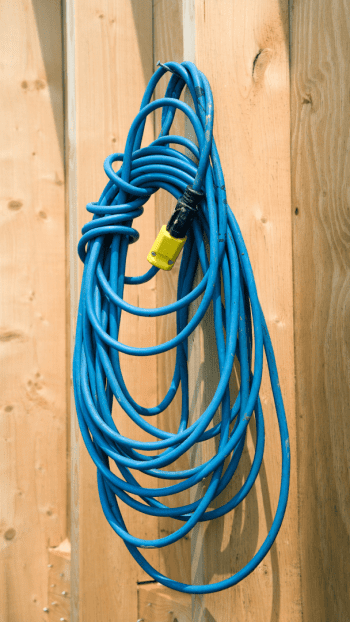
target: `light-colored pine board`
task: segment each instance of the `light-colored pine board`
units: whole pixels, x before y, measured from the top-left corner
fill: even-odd
[[[183,41],[183,11],[182,0],[161,0],[154,3],[153,25],[154,29],[153,38],[155,64],[159,60],[163,62],[171,61],[182,62],[184,58]],[[190,536],[172,545],[160,549],[160,571],[176,580],[190,582]],[[166,305],[172,300],[176,300],[176,289],[181,255],[171,272],[159,272],[157,276],[156,294],[158,307]],[[158,403],[162,400],[168,389],[172,379],[175,363],[175,351],[168,351],[158,356],[157,376],[158,390]],[[156,195],[156,235],[162,226],[167,223],[176,204],[176,200],[164,190],[159,190]],[[177,432],[181,410],[181,387],[178,394],[166,411],[158,416],[158,426],[162,429]],[[176,335],[176,317],[174,313],[157,318],[157,343],[162,343],[169,340]],[[170,519],[159,518],[159,537],[163,537],[179,528],[180,522]],[[170,134],[184,135],[185,129],[184,115],[177,112]],[[189,502],[189,496],[186,492],[176,495],[176,499],[164,498],[165,503],[172,505],[181,505]],[[169,74],[163,77],[156,90],[156,98],[164,97]],[[188,457],[185,455],[174,465],[176,469],[188,469]],[[156,136],[161,131],[161,111],[157,111],[155,118]]]
[[[72,364],[74,345],[74,337],[78,311],[80,278],[77,254],[77,248],[79,237],[77,201],[77,174],[76,127],[75,59],[75,7],[74,0],[65,0],[63,7],[64,74],[65,80],[65,123],[66,191],[66,225],[67,291],[66,298],[67,302],[66,321],[67,365],[67,425],[69,432],[67,439],[69,463],[68,474],[69,493],[67,497],[67,532],[71,545],[70,586],[71,595],[70,604],[70,614],[72,622],[76,622],[79,617],[79,516],[80,512],[79,497],[79,427],[75,411],[72,372]]]
[[[107,180],[103,170],[103,161],[110,153],[123,150],[130,125],[138,111],[145,87],[152,73],[152,4],[150,0],[130,2],[122,0],[114,2],[90,0],[76,0],[74,8],[75,65],[68,67],[68,72],[72,71],[75,81],[76,131],[72,141],[76,146],[76,164],[78,219],[79,229],[89,217],[84,209],[90,200],[97,200]],[[121,540],[109,526],[103,514],[98,495],[95,467],[80,438],[77,466],[78,477],[79,529],[71,546],[80,559],[75,569],[73,602],[74,606],[74,621],[93,622],[97,620],[137,620],[137,581],[149,578],[134,561]],[[122,366],[127,386],[135,399],[147,407],[156,403],[156,360],[123,356]],[[128,263],[128,274],[141,274],[150,268],[146,256],[154,239],[154,202],[149,201],[145,208],[145,214],[134,224],[141,234],[140,241],[131,248]],[[155,321],[131,316],[122,319],[121,341],[142,347],[155,344],[156,337]],[[123,506],[122,511],[131,533],[148,538],[156,537],[157,521],[140,516]],[[155,283],[151,282],[142,286],[126,288],[126,298],[130,303],[155,307]],[[120,431],[135,438],[138,433],[123,412],[115,411]],[[145,145],[153,139],[153,124],[148,122],[145,133]],[[158,551],[151,551],[146,556],[157,566]],[[73,203],[69,210],[77,209]]]
[[[63,145],[62,33],[61,2],[20,0],[2,3],[0,19],[1,145],[0,151],[1,287],[0,349],[1,363],[1,432],[0,445],[1,510],[0,527],[1,548],[0,575],[0,619],[6,622],[18,621],[35,622],[44,618],[43,608],[47,605],[49,547],[57,547],[66,536],[66,416],[65,363],[65,224]]]
[[[292,197],[293,230],[296,376],[296,397],[298,432],[298,460],[300,511],[300,537],[303,613],[305,621],[344,622],[349,619],[350,597],[348,577],[350,572],[349,551],[350,526],[349,497],[350,436],[349,419],[350,386],[349,363],[349,295],[350,291],[349,194],[349,105],[350,71],[348,60],[350,41],[350,6],[345,0],[324,0],[317,3],[306,1],[293,3],[291,15]]]
[[[146,622],[192,622],[191,595],[176,592],[168,589],[158,583],[140,586],[138,592],[139,621]]]
[[[223,595],[217,594],[194,600],[193,620],[245,620],[264,621],[300,620],[300,575],[298,541],[298,514],[296,480],[296,441],[294,404],[293,303],[290,179],[290,137],[288,38],[288,2],[279,0],[220,2],[196,0],[195,27],[195,50],[196,64],[207,76],[212,87],[215,103],[215,117],[214,132],[224,171],[229,204],[235,213],[245,238],[255,274],[258,291],[274,345],[290,430],[292,465],[291,492],[285,520],[274,548],[252,575]],[[241,568],[253,555],[265,537],[277,505],[281,464],[278,430],[266,370],[261,393],[266,425],[266,446],[264,462],[257,482],[241,508],[203,528],[203,549],[200,553],[201,578],[204,582],[221,580]],[[240,483],[248,471],[252,456],[253,443],[250,435],[237,477]],[[211,369],[209,336],[207,346],[204,337],[211,329],[203,324],[206,367],[203,372],[207,379]]]

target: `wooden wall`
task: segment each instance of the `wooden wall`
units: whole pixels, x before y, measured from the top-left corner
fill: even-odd
[[[0,622],[103,622],[232,622],[348,622],[350,608],[349,577],[349,468],[350,464],[349,393],[349,175],[350,9],[346,0],[61,0],[15,0],[0,4],[1,162],[0,176],[1,286],[0,350],[0,482]],[[236,215],[248,247],[275,350],[291,436],[292,477],[290,499],[283,527],[271,552],[248,579],[222,594],[190,598],[159,586],[139,568],[104,518],[98,498],[95,469],[79,435],[71,392],[70,364],[81,270],[75,251],[88,201],[98,199],[106,181],[102,165],[107,154],[124,149],[126,134],[157,61],[192,59],[209,78],[215,98],[215,136],[222,160],[229,202]],[[229,516],[197,529],[190,540],[147,554],[152,563],[163,572],[184,581],[218,581],[235,571],[256,551],[269,528],[277,502],[280,473],[280,451],[271,395],[265,376],[261,393],[267,428],[266,452],[260,476],[244,505]],[[168,387],[174,358],[168,353],[147,361],[123,356],[123,370],[131,394],[145,406],[159,401]],[[199,389],[192,416],[204,409],[215,366],[210,343],[210,320],[199,328],[191,345],[191,392]],[[167,221],[173,202],[161,191],[136,224],[142,237],[130,250],[129,273],[148,269],[145,257],[160,225]],[[169,339],[175,329],[171,316],[154,321],[127,317],[122,326],[122,340],[143,346]],[[162,305],[175,295],[177,268],[151,283],[127,289],[128,300],[142,306]],[[132,532],[151,538],[173,530],[173,521],[144,519],[124,508],[126,521]],[[238,478],[242,481],[251,463],[254,432],[252,425]],[[171,429],[179,401],[159,418],[159,425]],[[145,145],[160,130],[159,114],[146,126]],[[188,134],[190,129],[179,114],[173,131]],[[138,434],[129,421],[122,428],[127,435]],[[193,459],[206,459],[205,449]],[[164,93],[165,79],[156,94]]]

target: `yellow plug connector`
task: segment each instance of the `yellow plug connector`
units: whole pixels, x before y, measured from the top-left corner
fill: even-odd
[[[146,259],[153,265],[163,270],[167,271],[171,270],[179,254],[185,243],[187,238],[175,238],[168,232],[165,225],[163,225]]]

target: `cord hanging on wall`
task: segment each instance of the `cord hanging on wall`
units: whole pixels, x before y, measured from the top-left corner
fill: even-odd
[[[210,86],[205,76],[191,63],[170,63],[160,66],[149,82],[139,112],[130,128],[124,152],[108,156],[104,166],[109,180],[98,203],[88,203],[87,210],[94,215],[92,221],[84,226],[78,250],[84,266],[77,325],[73,369],[75,399],[81,432],[88,450],[97,467],[99,493],[103,510],[111,526],[123,539],[131,554],[147,573],[165,586],[184,592],[201,594],[215,592],[234,585],[251,573],[271,548],[282,522],[288,498],[290,459],[287,425],[272,346],[257,294],[253,275],[246,248],[237,222],[227,203],[224,179],[213,135],[214,105]],[[252,488],[260,469],[264,450],[264,419],[259,397],[265,349],[281,438],[282,468],[280,496],[274,520],[267,537],[258,551],[245,567],[228,579],[209,585],[186,585],[162,575],[147,562],[139,549],[163,547],[182,538],[199,522],[211,520],[224,515],[242,502]],[[188,339],[203,318],[212,301],[214,314],[213,328],[217,345],[220,379],[210,404],[196,421],[189,425],[188,373]],[[176,347],[176,362],[173,379],[167,394],[158,406],[146,409],[135,402],[125,386],[120,365],[119,352],[135,356],[154,355]],[[153,266],[142,276],[124,276],[129,243],[136,242],[139,235],[132,222],[141,215],[147,201],[161,187],[178,199],[177,207],[167,226],[162,229],[148,257]],[[134,348],[118,341],[121,311],[141,316],[154,317],[176,312],[177,336],[167,342],[150,348]],[[123,299],[124,285],[141,284],[153,279],[160,268],[168,270],[183,247],[176,301],[162,308],[146,309],[135,307]],[[148,541],[129,534],[120,511],[118,498],[139,512],[158,517],[172,517],[184,523],[174,533],[163,538]],[[254,459],[247,479],[232,499],[217,509],[208,509],[209,505],[228,485],[235,473],[244,447],[248,423],[254,413],[256,424],[256,443]],[[214,437],[218,439],[218,453],[205,463],[184,472],[165,469],[196,444]],[[182,408],[177,434],[159,429],[144,418],[162,413],[173,400],[181,382]],[[112,417],[112,407],[114,398],[131,419],[151,436],[148,442],[135,441],[121,435]],[[208,477],[208,486],[202,498],[185,506],[170,508],[158,499],[188,489]],[[146,117],[158,108],[162,108],[162,129],[159,137],[146,148],[140,148]],[[199,145],[182,136],[168,136],[177,109],[185,113],[193,126]],[[130,470],[144,472],[156,479],[181,480],[176,484],[164,487],[142,488]],[[240,389],[231,409],[229,382],[235,357],[240,365]],[[172,73],[164,98],[150,102],[157,83],[168,70]],[[179,99],[186,84],[192,96],[195,110]],[[197,164],[170,145],[180,145],[188,149],[198,160]],[[189,304],[202,296],[194,316],[189,320]],[[204,277],[195,287],[194,279],[199,262]],[[220,406],[221,421],[212,427],[212,421]],[[115,462],[121,476],[111,473],[110,460]],[[123,163],[116,173],[112,164],[117,161]],[[209,253],[204,243],[205,237],[209,242]],[[224,469],[224,460],[230,456],[228,464]]]

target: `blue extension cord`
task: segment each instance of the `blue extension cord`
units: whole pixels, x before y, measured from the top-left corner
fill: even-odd
[[[98,202],[87,204],[87,210],[94,214],[92,221],[83,227],[78,253],[85,265],[79,306],[73,367],[76,408],[82,436],[97,469],[99,495],[106,518],[142,568],[157,581],[170,588],[183,592],[198,594],[217,592],[236,584],[252,572],[270,550],[283,520],[288,496],[290,469],[288,430],[272,345],[258,298],[250,261],[238,224],[227,203],[222,169],[213,136],[213,97],[207,78],[191,63],[169,63],[157,69],[146,88],[140,111],[131,125],[124,153],[113,154],[105,159],[104,168],[109,180]],[[189,585],[167,578],[152,567],[138,549],[162,547],[175,542],[185,535],[199,522],[221,517],[236,507],[249,493],[258,475],[264,452],[264,421],[259,395],[263,364],[263,349],[266,354],[279,426],[282,452],[282,470],[280,496],[274,520],[264,543],[247,565],[231,577],[211,585]],[[178,280],[177,301],[161,308],[147,309],[132,306],[123,299],[124,285],[147,283],[159,270],[153,266],[144,276],[125,277],[125,265],[129,243],[138,241],[139,235],[132,225],[134,219],[143,213],[143,204],[161,187],[178,199],[188,184],[205,194],[183,250]],[[189,407],[187,358],[188,338],[203,318],[212,300],[214,311],[214,323],[220,372],[220,379],[211,403],[196,421],[188,426]],[[176,362],[173,379],[167,394],[158,406],[146,409],[135,402],[126,388],[120,366],[119,351],[134,356],[147,356],[167,351],[176,346]],[[118,341],[121,310],[140,316],[155,317],[176,312],[177,336],[166,343],[149,348],[133,348]],[[129,534],[119,508],[117,498],[143,514],[174,518],[184,523],[176,532],[163,538],[148,541]],[[227,503],[217,509],[207,510],[209,505],[228,485],[236,470],[243,450],[248,424],[253,412],[256,420],[256,439],[255,456],[248,476],[239,492]],[[204,464],[185,471],[162,470],[198,443],[218,435],[219,443],[217,454]],[[172,401],[181,382],[182,410],[177,435],[161,430],[147,422],[146,417],[160,414]],[[138,442],[120,435],[111,414],[114,397],[130,418],[155,439],[148,442]],[[188,489],[210,475],[210,483],[203,497],[194,503],[176,508],[169,508],[157,499]],[[140,149],[146,116],[162,107],[162,129],[159,137],[147,147]],[[177,108],[186,114],[193,126],[199,147],[186,138],[168,135]],[[176,485],[143,489],[129,469],[145,472],[155,478],[183,480]],[[229,382],[235,356],[240,366],[240,391],[231,410]],[[165,97],[150,103],[156,85],[167,70],[172,73]],[[190,89],[196,112],[178,99],[186,84]],[[175,149],[170,148],[170,144],[185,146],[198,160],[198,165]],[[192,319],[188,319],[189,304],[203,294],[202,299]],[[199,284],[193,288],[198,259],[204,276]],[[211,421],[221,405],[221,422],[210,428]],[[115,461],[122,478],[110,472],[109,459]],[[254,369],[251,373],[253,334],[255,347]],[[210,244],[210,258],[205,249],[204,232]],[[123,163],[117,173],[111,166],[116,160]],[[231,454],[231,459],[224,473],[224,459]],[[221,296],[221,281],[224,289],[224,305]]]

